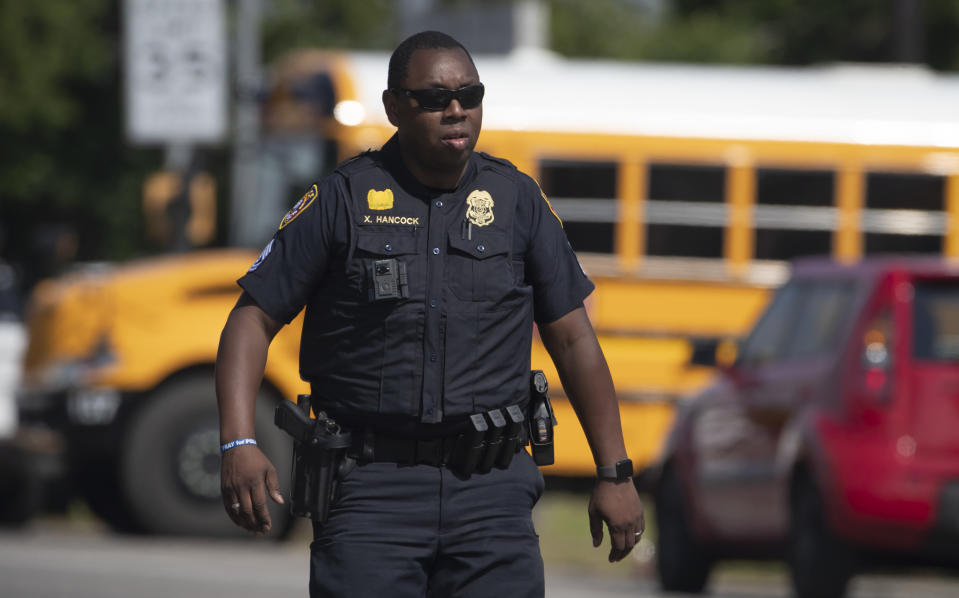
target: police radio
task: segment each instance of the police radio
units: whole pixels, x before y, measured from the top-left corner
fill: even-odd
[[[532,370],[530,380],[530,392],[529,415],[527,419],[531,451],[534,462],[538,465],[550,465],[554,463],[553,431],[554,426],[558,425],[548,395],[548,383],[545,375],[542,370]]]

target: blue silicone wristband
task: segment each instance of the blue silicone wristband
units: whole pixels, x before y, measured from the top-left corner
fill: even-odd
[[[220,446],[220,450],[221,454],[222,454],[233,448],[243,445],[257,445],[257,441],[252,438],[241,438],[229,442],[224,444]]]

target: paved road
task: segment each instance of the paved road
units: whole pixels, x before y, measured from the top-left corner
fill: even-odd
[[[5,598],[179,598],[262,598],[305,597],[307,549],[303,540],[280,544],[263,541],[226,542],[119,536],[98,529],[40,522],[20,532],[0,531],[0,594]],[[652,582],[641,578],[585,576],[547,563],[547,595],[551,598],[638,598],[660,596]],[[959,596],[959,580],[929,574],[922,576],[869,576],[855,579],[851,594],[852,598],[942,598]],[[711,596],[719,598],[785,598],[790,595],[781,570],[745,573],[741,569],[721,570],[714,581]]]

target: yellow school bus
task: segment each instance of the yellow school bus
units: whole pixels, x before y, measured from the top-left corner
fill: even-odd
[[[789,258],[822,253],[849,262],[871,253],[921,252],[959,258],[959,78],[910,67],[827,66],[801,69],[710,67],[569,60],[537,51],[505,56],[474,58],[487,91],[478,149],[508,159],[541,183],[596,289],[585,303],[615,380],[629,455],[640,469],[655,459],[677,400],[705,384],[712,370],[692,358],[721,340],[737,338],[747,330],[773,288],[787,276]],[[232,533],[219,504],[216,413],[212,395],[212,371],[219,331],[240,290],[234,282],[256,258],[255,248],[148,259],[125,265],[80,272],[39,285],[32,302],[24,404],[45,405],[68,439],[72,475],[95,510],[118,527],[207,535]],[[267,237],[301,192],[339,160],[382,144],[393,133],[381,106],[388,55],[300,50],[279,60],[270,72],[262,113],[261,176],[280,192],[257,195]],[[542,345],[534,340],[533,366],[547,371],[557,417],[555,465],[543,470],[548,475],[587,478],[595,471],[585,439]],[[300,318],[282,332],[271,349],[263,393],[270,400],[290,399],[307,388],[296,375]],[[279,466],[287,459],[265,409],[258,433]]]
[[[828,254],[852,261],[869,252],[927,252],[959,257],[959,110],[959,77],[936,75],[920,68],[841,65],[802,69],[712,67],[566,60],[542,51],[523,51],[509,56],[475,58],[487,90],[479,149],[508,159],[538,180],[564,222],[568,237],[597,288],[586,304],[615,379],[630,456],[642,466],[656,455],[675,400],[703,384],[710,370],[689,363],[695,349],[744,333],[766,300],[767,290],[784,279],[788,260],[799,255]],[[285,58],[274,68],[274,94],[265,114],[278,126],[299,131],[313,130],[332,142],[340,159],[381,144],[393,133],[380,105],[388,56],[300,51]],[[594,464],[568,403],[559,399],[555,475],[590,475]],[[310,94],[295,94],[323,76],[336,97],[328,117],[310,108]],[[542,345],[534,343],[533,363],[548,372],[554,395],[562,397],[561,387]]]

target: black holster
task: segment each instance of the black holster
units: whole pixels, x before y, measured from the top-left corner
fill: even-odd
[[[353,463],[346,453],[351,444],[351,434],[341,429],[339,425],[322,411],[316,413],[316,418],[310,418],[311,402],[310,395],[299,395],[296,406],[287,401],[282,401],[275,411],[275,424],[293,437],[292,486],[290,508],[292,515],[307,517],[320,522],[326,522],[339,478]]]

